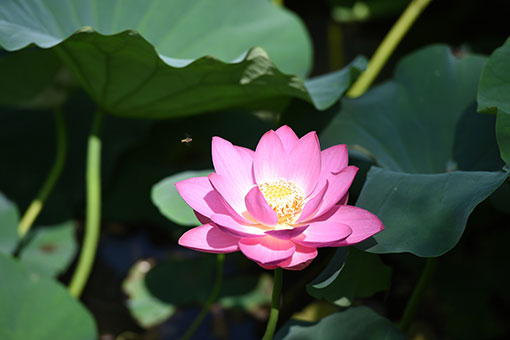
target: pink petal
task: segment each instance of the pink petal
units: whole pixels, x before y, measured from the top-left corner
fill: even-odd
[[[321,160],[320,145],[316,133],[313,131],[302,137],[291,151],[288,157],[287,166],[285,173],[287,180],[294,182],[303,190],[306,196],[308,196],[316,186],[321,170]]]
[[[259,186],[254,186],[245,197],[245,201],[246,207],[248,211],[256,220],[265,225],[270,226],[275,226],[278,222],[278,216],[268,203],[258,187]]]
[[[210,218],[207,217],[201,214],[194,210],[194,213],[197,218],[202,224],[206,224],[211,222]]]
[[[287,154],[288,154],[299,140],[299,139],[292,129],[288,126],[284,125],[275,131],[276,133],[279,137],[282,143]]]
[[[305,205],[302,211],[300,216],[296,222],[297,223],[304,221],[316,211],[320,205],[323,199],[328,187],[328,183],[326,180],[324,184],[319,187],[323,188],[309,200],[308,201]]]
[[[282,240],[287,240],[292,239],[303,233],[308,227],[308,225],[304,225],[306,226],[301,226],[295,227],[291,229],[269,230],[265,231],[265,235],[269,235]]]
[[[273,265],[286,259],[292,256],[296,248],[293,242],[282,240],[269,236],[259,238],[241,239],[238,244],[241,251],[246,257],[263,265]]]
[[[327,212],[340,201],[347,193],[358,170],[358,168],[354,166],[348,166],[340,171],[337,175],[333,174],[328,177],[329,186],[323,198],[320,206],[318,210],[315,215],[316,218]]]
[[[348,153],[347,148],[345,144],[341,145],[337,145],[330,147],[326,149],[321,152],[322,165],[321,172],[321,178],[326,179],[330,173],[337,173],[344,168],[348,166]]]
[[[265,265],[258,263],[258,265],[265,269],[269,270],[273,270],[279,267],[276,265]]]
[[[245,162],[253,165],[253,163],[254,151],[250,149],[243,147],[234,145],[235,150],[236,149],[240,156],[243,160]],[[252,177],[253,181],[254,181],[253,175]],[[250,167],[253,168],[253,166]]]
[[[255,152],[253,165],[254,169],[254,173],[257,184],[262,184],[267,182],[271,182],[283,177],[285,171],[286,155],[282,142],[276,133],[272,129],[262,136],[258,144]]]
[[[225,206],[229,213],[228,214],[235,216],[238,220],[247,222],[243,216],[243,215],[247,210],[244,201],[244,195],[240,192],[238,188],[231,183],[227,177],[214,173],[213,173],[208,176],[209,181],[214,189],[224,201],[226,202]]]
[[[263,236],[265,230],[260,228],[261,225],[256,225],[244,224],[239,222],[230,216],[222,214],[213,214],[210,219],[223,231],[236,237],[257,238]]]
[[[176,183],[177,190],[186,203],[197,212],[202,215],[208,217],[215,213],[226,213],[227,209],[223,203],[221,198],[211,185],[207,177],[196,177],[181,181]]]
[[[383,230],[384,228],[383,224],[377,216],[366,210],[354,206],[343,205],[333,208],[337,210],[329,219],[340,222],[350,226],[352,230],[352,234],[345,239],[333,244],[333,246],[346,246],[358,243],[375,234]]]
[[[346,205],[348,201],[349,197],[349,193],[348,192],[344,195],[345,196],[341,198],[337,205]]]
[[[230,183],[241,192],[244,196],[255,183],[254,181],[252,169],[252,158],[247,156],[247,154],[239,148],[234,146],[230,142],[218,137],[213,137],[212,144],[212,158],[216,174],[224,176],[229,179]]]
[[[309,247],[327,247],[347,237],[352,233],[352,229],[346,224],[334,221],[330,219],[327,220],[313,223],[300,235],[293,239],[293,242]]]
[[[234,252],[239,250],[238,243],[239,239],[223,232],[217,228],[209,224],[205,224],[189,230],[181,236],[178,242],[181,245],[195,250],[212,253],[227,253]]]
[[[296,249],[292,256],[288,259],[283,261],[278,264],[278,267],[289,270],[301,270],[307,267],[311,262],[317,255],[317,249],[312,247],[307,247],[297,244],[296,245]]]

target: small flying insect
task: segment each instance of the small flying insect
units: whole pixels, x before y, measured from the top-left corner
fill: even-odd
[[[181,143],[186,144],[188,147],[192,141],[192,139],[189,134],[186,134],[186,137],[183,139],[181,139]]]

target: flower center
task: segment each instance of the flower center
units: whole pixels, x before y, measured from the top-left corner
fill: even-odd
[[[296,186],[293,182],[286,181],[285,179],[279,179],[273,182],[260,184],[259,188],[268,203],[278,216],[278,224],[288,224],[293,222],[302,209],[304,204],[304,192]]]

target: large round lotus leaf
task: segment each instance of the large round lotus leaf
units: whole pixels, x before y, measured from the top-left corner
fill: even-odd
[[[55,47],[55,51],[71,70],[86,90],[105,112],[129,117],[165,118],[237,106],[266,107],[280,106],[287,96],[296,97],[313,103],[320,109],[332,105],[347,88],[358,69],[364,66],[364,60],[358,60],[344,70],[304,83],[298,78],[306,75],[311,63],[311,48],[309,39],[302,23],[290,12],[267,1],[231,0],[211,1],[207,0],[189,1],[185,0],[167,1],[107,0],[71,1],[63,0],[43,1],[31,0],[22,2],[7,0],[0,8],[0,45],[10,51],[22,48],[32,43],[44,48]]]
[[[447,46],[435,45],[420,50],[402,59],[397,66],[394,78],[376,87],[358,99],[344,99],[339,112],[320,137],[326,145],[346,143],[358,145],[372,154],[376,161],[383,169],[372,168],[358,200],[357,205],[379,215],[386,229],[360,245],[366,250],[379,253],[410,252],[420,256],[439,256],[453,247],[461,237],[468,218],[473,209],[499,187],[508,175],[502,172],[474,171],[463,172],[454,170],[498,170],[503,165],[498,156],[494,133],[494,118],[489,116],[476,115],[476,95],[481,71],[487,58],[468,54],[460,58],[454,57]]]
[[[385,225],[385,230],[361,243],[359,247],[371,252],[380,253],[410,252],[418,256],[427,257],[441,256],[456,245],[463,233],[469,216],[475,207],[502,185],[508,175],[504,172],[467,172],[461,171],[439,174],[408,174],[386,170],[376,167],[372,167],[368,174],[366,183],[357,201],[357,205],[375,213]]]
[[[0,277],[2,282],[0,286],[0,338],[12,340],[86,340],[97,339],[97,330],[93,319],[89,312],[74,298],[70,295],[66,289],[54,280],[30,273],[17,261],[8,256],[0,254]]]
[[[5,0],[0,9],[0,16],[2,23],[0,30],[0,44],[8,50],[16,50],[33,43],[45,49],[59,44],[81,29],[88,32],[95,31],[103,35],[110,35],[129,30],[137,31],[154,46],[160,56],[164,57],[169,65],[179,67],[205,55],[211,55],[223,61],[233,61],[254,46],[260,46],[266,50],[279,68],[288,73],[305,75],[310,67],[312,50],[305,26],[290,12],[267,1],[240,0],[236,1],[224,0],[211,1],[207,0],[174,0],[170,1],[152,0],[143,1],[135,0],[27,0],[23,1]],[[114,39],[96,49],[92,46],[85,52],[101,55],[108,43],[116,44]],[[145,55],[139,50],[124,51],[133,55],[133,60],[144,62]],[[111,66],[117,67],[113,58]],[[124,69],[135,73],[137,70]],[[117,45],[114,50],[124,46]],[[108,60],[108,55],[101,56]],[[103,68],[96,71],[103,72]],[[131,36],[137,36],[132,32]]]
[[[344,69],[306,82],[301,80],[307,73],[311,63],[311,45],[303,24],[290,12],[267,1],[231,0],[212,1],[206,0],[189,1],[85,0],[23,1],[7,0],[0,8],[0,45],[11,52],[32,43],[44,48],[55,47],[55,51],[71,70],[86,90],[105,112],[129,117],[165,118],[231,107],[280,108],[288,96],[310,101],[320,110],[331,106],[344,92],[366,62],[362,59],[357,59]]]
[[[510,165],[510,65],[510,40],[507,40],[500,48],[496,49],[489,59],[482,73],[479,85],[478,98],[478,108],[480,112],[497,113],[496,133],[501,155],[505,162]]]
[[[388,320],[366,307],[353,307],[345,311],[335,313],[322,319],[316,323],[311,323],[292,320],[286,323],[276,334],[275,340],[313,340],[317,339],[326,340],[335,340],[339,339],[346,340],[356,340],[360,339],[367,340],[377,340],[381,339],[392,340],[404,340],[405,336]]]
[[[402,59],[397,66],[393,79],[374,88],[358,99],[344,99],[339,113],[321,135],[321,144],[331,145],[343,143],[360,145],[371,152],[382,167],[392,170],[410,173],[444,173],[453,159],[452,153],[454,149],[455,131],[459,119],[470,109],[474,114],[478,80],[486,59],[480,56],[468,55],[460,59],[454,57],[447,46],[435,45],[420,50]]]

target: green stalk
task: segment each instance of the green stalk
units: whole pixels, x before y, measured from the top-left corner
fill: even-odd
[[[409,327],[415,316],[419,306],[424,296],[427,287],[435,271],[437,264],[437,258],[428,258],[424,269],[420,277],[419,281],[414,290],[408,302],[406,307],[402,318],[399,324],[400,329],[405,333],[409,330]]]
[[[267,325],[265,333],[262,340],[271,340],[274,334],[278,320],[280,305],[280,298],[282,285],[283,271],[281,268],[276,268],[274,271],[274,282],[273,287],[271,307],[270,316]]]
[[[431,0],[413,0],[408,6],[386,36],[383,41],[379,46],[369,62],[366,70],[360,76],[354,84],[346,94],[348,97],[355,98],[360,96],[365,93],[377,76],[382,68],[397,46],[421,13],[427,6]]]
[[[66,142],[66,129],[62,111],[59,108],[54,110],[55,125],[57,137],[57,144],[55,160],[49,174],[35,199],[31,203],[21,219],[18,228],[18,233],[20,237],[23,237],[30,229],[42,209],[44,204],[61,174],[63,168],[65,163],[67,147]]]
[[[195,319],[181,339],[182,340],[187,340],[191,338],[194,333],[200,325],[207,314],[209,310],[211,305],[216,301],[219,295],[221,289],[223,278],[223,270],[225,258],[225,254],[218,254],[217,257],[216,269],[217,271],[215,284],[213,290],[210,295],[199,314]]]
[[[82,247],[78,263],[69,286],[69,291],[74,297],[79,298],[89,277],[95,258],[100,232],[101,204],[101,140],[99,134],[102,118],[102,113],[98,110],[95,115],[88,143],[86,171],[86,210],[85,233]]]

